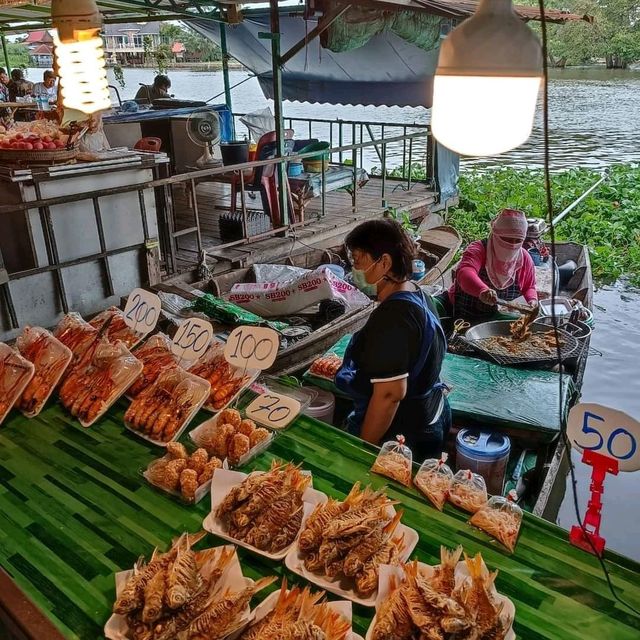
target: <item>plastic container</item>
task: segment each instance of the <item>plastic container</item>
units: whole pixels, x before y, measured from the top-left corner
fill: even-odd
[[[317,151],[326,153],[318,153],[317,155],[308,157],[303,159],[304,171],[312,173],[318,173],[322,171],[324,166],[325,171],[329,165],[329,155],[326,151],[330,148],[330,144],[327,142],[315,142],[300,149],[299,153],[304,154]]]
[[[508,437],[499,433],[487,433],[472,429],[460,429],[456,439],[456,448],[457,454],[456,469],[468,469],[482,476],[485,480],[488,493],[494,495],[501,495],[510,451],[510,441]]]
[[[288,166],[287,173],[289,177],[297,177],[303,173],[303,164],[299,162],[290,162]]]
[[[418,281],[425,277],[426,273],[426,267],[424,261],[420,260],[412,260],[412,280]]]
[[[303,412],[305,415],[325,423],[333,425],[334,414],[335,410],[335,396],[330,392],[324,390],[318,389],[316,397],[311,402],[307,408]]]
[[[345,271],[343,267],[339,265],[335,264],[327,264],[320,265],[320,269],[325,268],[329,269],[335,276],[339,278],[344,280],[345,276]]]
[[[229,141],[231,142],[222,143],[220,147],[223,165],[227,166],[245,163],[248,162],[249,152],[249,143],[246,141]]]

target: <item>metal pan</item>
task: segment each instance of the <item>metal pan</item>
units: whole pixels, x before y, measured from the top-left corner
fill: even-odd
[[[555,348],[545,349],[533,346],[526,341],[519,344],[517,351],[514,352],[490,339],[497,337],[511,337],[510,326],[513,321],[507,320],[488,322],[474,326],[467,331],[463,341],[489,357],[499,364],[507,365],[544,364],[554,365],[557,361],[557,352]],[[568,358],[578,349],[579,344],[575,337],[560,328],[558,331],[561,342],[561,356],[563,360]],[[537,322],[531,324],[529,328],[532,333],[547,334],[550,330],[550,326]]]

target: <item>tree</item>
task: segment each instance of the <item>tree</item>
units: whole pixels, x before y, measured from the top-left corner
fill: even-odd
[[[186,53],[192,58],[196,58],[201,61],[206,62],[218,61],[222,59],[222,54],[220,49],[217,44],[190,28],[186,28],[177,24],[169,23],[161,26],[160,33],[163,43],[171,47],[174,43],[179,42],[185,46]]]
[[[7,49],[10,67],[11,69],[20,67],[25,68],[29,66],[30,59],[28,47],[21,43],[7,43]]]

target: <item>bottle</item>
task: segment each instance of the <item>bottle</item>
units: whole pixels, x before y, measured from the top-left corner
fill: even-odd
[[[412,281],[418,281],[425,277],[426,273],[426,267],[424,261],[417,259],[412,261]]]

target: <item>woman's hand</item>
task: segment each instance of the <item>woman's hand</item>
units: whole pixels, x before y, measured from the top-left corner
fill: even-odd
[[[407,387],[407,377],[402,379],[386,382],[381,382],[373,384],[373,393],[368,405],[360,436],[364,440],[373,444],[378,444],[389,428],[395,416],[399,403],[406,397]]]
[[[494,290],[490,289],[485,289],[479,296],[480,301],[487,305],[492,306],[496,306],[498,298],[497,294]]]

